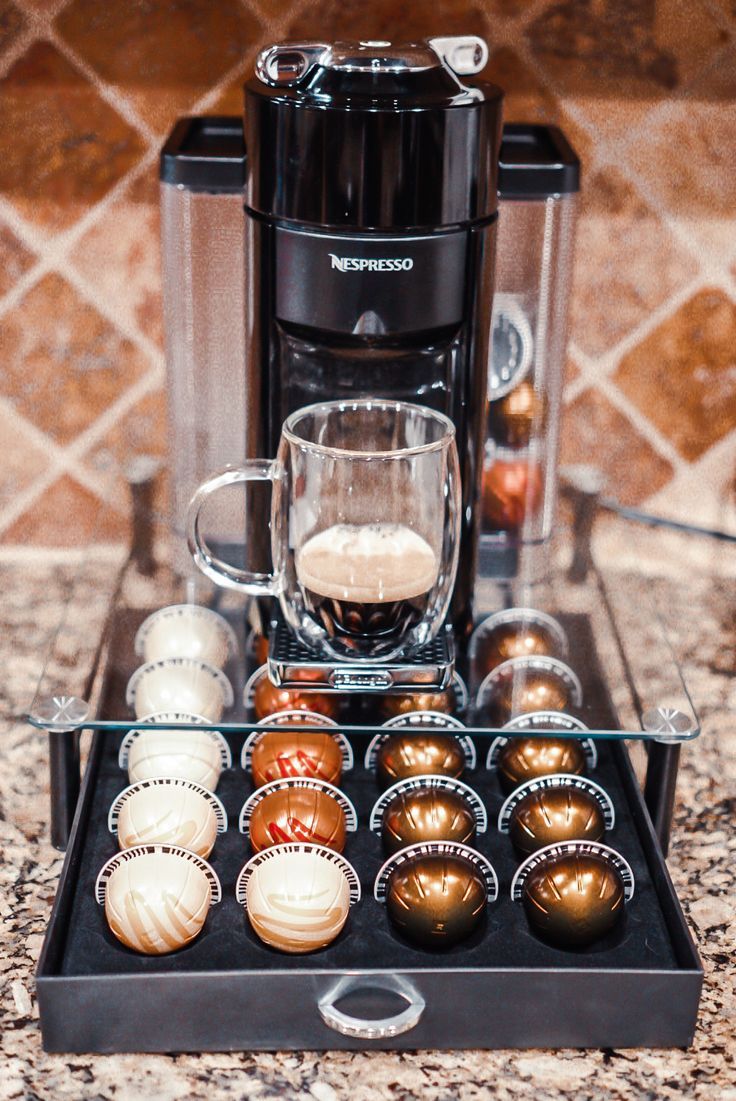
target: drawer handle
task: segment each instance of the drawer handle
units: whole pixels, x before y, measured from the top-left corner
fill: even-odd
[[[318,1010],[324,1023],[342,1035],[371,1040],[388,1038],[408,1032],[418,1024],[425,1009],[425,1000],[407,981],[394,976],[361,976],[342,980],[318,1001]],[[407,1003],[406,1008],[393,1016],[377,1019],[369,1019],[352,1016],[337,1008],[335,1003],[350,993],[375,989],[386,990],[399,996]]]

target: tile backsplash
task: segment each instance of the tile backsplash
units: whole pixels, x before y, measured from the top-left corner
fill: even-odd
[[[730,0],[533,0],[321,0],[0,0],[0,438],[0,542],[63,546],[78,539],[115,540],[126,534],[128,506],[122,475],[132,455],[166,455],[166,420],[160,284],[157,155],[174,118],[185,113],[239,113],[243,78],[261,45],[280,38],[412,38],[433,33],[480,33],[492,47],[486,75],[506,89],[506,119],[556,122],[580,153],[584,168],[561,461],[597,463],[609,478],[609,492],[625,503],[735,529],[734,472],[736,465],[736,9]],[[93,527],[99,499],[110,502],[100,527]]]

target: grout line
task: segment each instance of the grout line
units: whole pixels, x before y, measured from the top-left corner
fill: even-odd
[[[162,381],[161,372],[155,368],[127,390],[85,430],[66,446],[59,444],[20,413],[5,399],[0,398],[0,406],[21,422],[23,430],[44,452],[52,454],[49,466],[4,509],[0,511],[0,535],[42,495],[56,481],[67,473],[106,504],[112,503],[114,495],[110,488],[112,474],[103,478],[81,461],[86,453],[143,397],[159,388]]]
[[[22,28],[16,40],[7,47],[0,63],[0,78],[4,79],[13,67],[21,58],[26,51],[31,47],[38,37],[37,30],[31,21],[27,21],[26,26]]]
[[[69,547],[47,546],[36,544],[0,544],[0,563],[7,565],[17,564],[23,566],[39,563],[51,565],[82,564],[89,560],[89,546]],[[121,548],[127,544],[119,543],[95,543],[95,560],[119,561]]]
[[[583,351],[581,365],[594,373],[597,379],[610,378],[622,359],[647,338],[663,323],[700,291],[712,285],[711,281],[700,271],[696,276],[676,290],[660,305],[648,311],[640,322],[613,346],[597,356],[591,356]]]
[[[566,406],[570,405],[585,391],[591,388],[594,384],[582,374],[581,374],[567,385],[563,388],[563,405]]]
[[[132,385],[69,445],[68,454],[75,459],[79,459],[89,452],[93,446],[97,443],[143,398],[161,388],[164,381],[163,370],[157,367],[149,371]]]
[[[53,26],[49,26],[46,37],[69,62],[86,77],[92,86],[114,111],[129,123],[149,145],[156,141],[156,136],[148,124],[137,113],[134,106],[119,87],[106,81],[56,30]]]
[[[602,378],[596,385],[598,390],[627,418],[637,431],[673,468],[674,473],[679,473],[688,468],[690,464],[683,458],[667,438],[663,436],[657,427],[651,423],[633,402],[608,378]]]

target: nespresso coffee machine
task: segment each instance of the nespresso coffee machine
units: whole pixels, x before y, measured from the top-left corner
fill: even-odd
[[[515,462],[534,461],[544,434],[554,439],[561,365],[529,348],[546,350],[551,326],[564,349],[564,308],[550,318],[549,295],[566,305],[566,285],[555,280],[555,259],[565,238],[553,216],[561,195],[577,190],[576,159],[562,137],[538,126],[510,136],[514,147],[500,158],[515,209],[510,228],[522,217],[519,233],[507,232],[500,270],[523,272],[523,293],[504,311],[492,314],[498,214],[502,91],[472,78],[485,64],[488,49],[477,37],[457,37],[404,46],[387,43],[276,45],[263,51],[246,89],[245,146],[236,120],[185,120],[177,126],[162,154],[165,271],[175,479],[175,524],[192,490],[214,466],[273,455],[285,415],[321,399],[384,397],[413,401],[449,415],[455,424],[462,471],[463,523],[461,553],[451,618],[460,646],[471,630],[481,524],[488,528],[488,511],[479,500],[501,399],[521,384],[540,397],[533,407],[544,411],[528,429],[534,443]],[[223,268],[218,216],[230,227],[238,182],[244,182],[244,298],[238,293],[243,259],[233,256],[228,294],[221,294],[212,273]],[[267,567],[267,495],[249,501],[246,552]],[[241,532],[214,516],[225,559],[243,541]],[[187,448],[176,421],[210,425],[200,446]],[[554,457],[545,469],[547,498],[554,495]],[[193,248],[181,238],[201,227]],[[543,269],[536,287],[534,264],[541,257]],[[243,309],[246,342],[237,323]],[[222,377],[220,398],[212,374]]]

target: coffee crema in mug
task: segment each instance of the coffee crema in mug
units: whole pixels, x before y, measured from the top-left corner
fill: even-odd
[[[405,525],[387,522],[359,525],[337,524],[312,536],[296,554],[296,572],[306,600],[332,638],[337,635],[360,642],[403,636],[424,615],[431,591],[437,581],[439,565],[435,552],[423,537]]]

